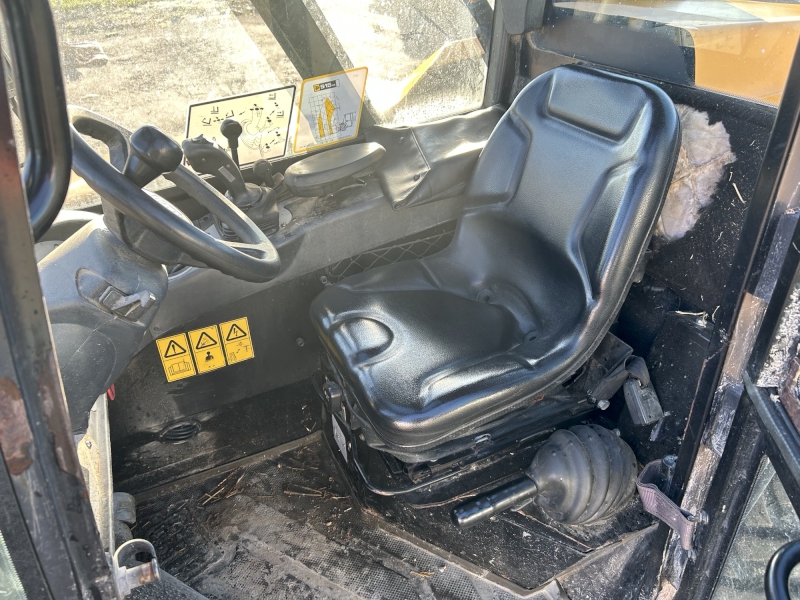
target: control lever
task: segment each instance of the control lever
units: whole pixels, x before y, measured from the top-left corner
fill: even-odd
[[[247,185],[239,169],[224,150],[216,146],[202,135],[195,138],[184,140],[182,146],[187,159],[192,167],[199,173],[218,176],[227,189],[234,203],[241,209],[250,208],[262,198],[262,189],[253,184]]]
[[[263,181],[264,185],[273,189],[276,187],[271,163],[265,159],[258,159],[253,165],[253,175],[257,181]]]
[[[253,176],[257,181],[261,181],[275,192],[276,202],[280,202],[292,198],[293,194],[284,181],[284,175],[280,173],[273,173],[272,165],[267,159],[258,159],[253,165]]]
[[[202,135],[196,138],[184,140],[182,146],[186,157],[192,167],[199,173],[218,176],[227,189],[228,195],[237,206],[263,231],[267,233],[277,230],[279,223],[279,216],[275,192],[270,188],[246,183],[238,167],[225,151],[216,146]],[[233,239],[236,235],[223,223],[217,221],[217,227],[225,239]]]
[[[180,165],[183,155],[181,148],[174,140],[154,126],[146,125],[137,129],[130,137],[130,152],[123,170],[123,175],[140,187],[144,187],[162,174],[171,173]]]
[[[240,165],[238,153],[239,139],[243,131],[243,129],[240,123],[234,119],[229,118],[223,121],[220,127],[221,134],[227,139],[231,152],[231,156],[235,164],[238,166]]]
[[[494,490],[484,493],[453,509],[451,515],[454,523],[461,528],[470,527],[506,510],[520,508],[533,501],[553,520],[567,524],[591,523],[606,519],[627,504],[634,492],[637,469],[636,459],[630,447],[611,431],[596,425],[579,425],[566,430],[556,430],[539,449],[522,477]]]

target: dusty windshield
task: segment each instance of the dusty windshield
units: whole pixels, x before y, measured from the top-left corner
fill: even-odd
[[[53,9],[60,41],[68,102],[100,113],[131,129],[148,122],[156,125],[178,140],[185,138],[189,105],[233,96],[293,86],[297,89],[286,135],[294,137],[303,80],[362,67],[366,80],[360,126],[376,123],[411,123],[469,111],[482,104],[486,67],[486,51],[494,3],[481,0],[213,0],[53,0]],[[67,203],[74,208],[98,200],[75,180]],[[284,151],[290,155],[294,150],[291,138]]]

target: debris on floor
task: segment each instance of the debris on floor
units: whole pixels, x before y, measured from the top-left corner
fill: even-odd
[[[320,437],[315,442],[272,459],[266,459],[220,474],[193,480],[185,486],[172,486],[164,493],[140,502],[136,535],[153,541],[163,569],[210,599],[279,598],[409,598],[510,599],[519,596],[490,581],[377,527],[372,517],[354,506]]]
[[[430,544],[384,520],[376,510],[364,510],[353,500],[324,439],[318,434],[308,437],[308,443],[279,454],[266,454],[226,471],[220,468],[139,496],[134,534],[155,544],[161,568],[211,600],[257,598],[343,598],[501,600],[525,597],[535,600],[553,599],[553,590],[566,586],[578,590],[590,582],[580,577],[579,565],[600,555],[625,562],[626,557],[647,552],[653,528],[637,520],[638,508],[628,511],[635,523],[616,545],[605,530],[621,528],[609,523],[594,532],[558,531],[558,526],[518,512],[485,527],[516,531],[524,551],[516,552],[518,566],[500,558],[505,552],[495,547],[495,559],[482,566],[471,561],[479,556],[457,551],[449,543],[480,552],[471,536],[480,534],[476,525],[466,537],[449,524],[447,507],[421,510],[408,508],[424,520],[433,520],[454,530],[441,544]],[[563,576],[542,568],[540,556],[546,552],[572,556]],[[520,570],[540,573],[536,592],[518,585]],[[628,569],[605,573],[612,594],[620,589],[615,577]],[[613,598],[596,585],[592,589],[598,599]],[[534,532],[523,539],[518,530]],[[500,539],[487,535],[486,540]]]

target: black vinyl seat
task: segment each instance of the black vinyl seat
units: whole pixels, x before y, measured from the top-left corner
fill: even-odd
[[[636,268],[647,247],[673,172],[680,140],[680,126],[676,109],[665,93],[648,83],[578,65],[550,70],[527,85],[497,125],[477,163],[452,243],[445,250],[422,260],[396,263],[353,276],[323,291],[312,304],[311,315],[332,362],[344,382],[354,412],[369,433],[370,444],[404,457],[477,432],[519,407],[530,406],[581,367],[604,337],[625,299]]]

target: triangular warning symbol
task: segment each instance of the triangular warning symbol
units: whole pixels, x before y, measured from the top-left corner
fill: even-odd
[[[188,352],[175,341],[171,340],[168,345],[164,354],[164,358],[170,358],[179,356]]]
[[[242,338],[247,337],[247,333],[241,328],[238,325],[234,324],[229,331],[226,337],[226,341],[230,341]]]
[[[198,350],[210,347],[217,345],[218,342],[205,332],[202,333],[196,344],[195,348]]]

